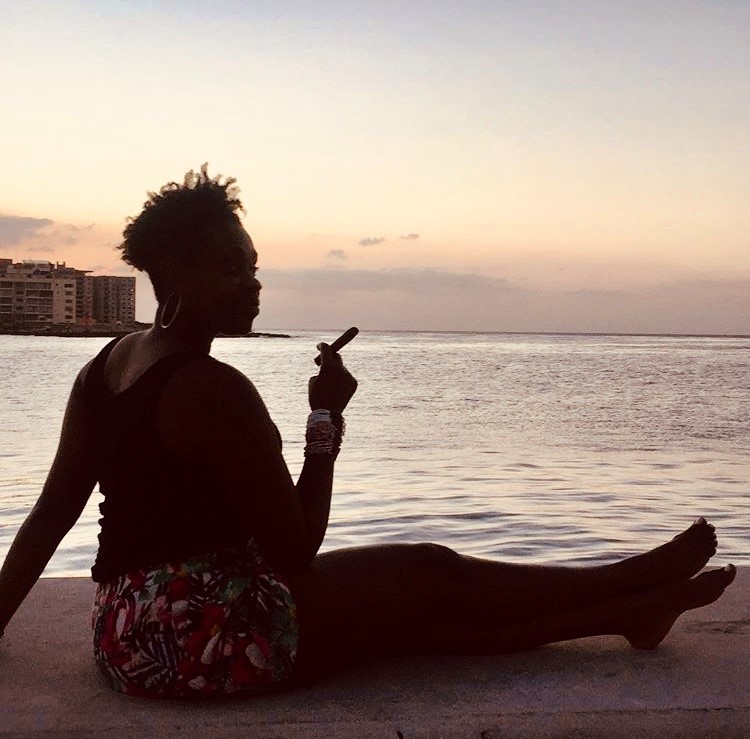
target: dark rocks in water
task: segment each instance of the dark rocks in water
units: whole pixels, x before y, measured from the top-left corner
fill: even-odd
[[[278,333],[256,332],[251,332],[247,334],[218,334],[216,338],[291,338],[291,336],[287,334]]]
[[[121,329],[91,328],[74,330],[51,328],[47,329],[42,328],[38,329],[12,329],[0,330],[0,335],[16,335],[25,336],[48,337],[112,337],[123,336],[140,329],[135,328]]]
[[[60,337],[113,337],[122,336],[137,331],[149,329],[151,324],[138,324],[127,327],[83,327],[79,326],[69,327],[46,326],[37,328],[17,329],[0,329],[0,335],[14,335]],[[261,332],[251,332],[243,335],[231,335],[219,334],[220,338],[291,338],[289,334]]]

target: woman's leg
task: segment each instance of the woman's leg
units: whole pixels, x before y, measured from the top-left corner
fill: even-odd
[[[302,673],[313,667],[330,667],[357,656],[415,651],[508,651],[498,643],[472,643],[471,634],[499,634],[511,626],[517,626],[676,580],[685,580],[701,568],[716,549],[713,528],[701,520],[673,540],[650,552],[612,565],[584,568],[511,565],[463,556],[438,545],[391,545],[339,550],[318,556],[309,570],[292,578],[292,589],[298,605],[301,628],[299,663]]]
[[[717,600],[736,576],[736,569],[731,565],[724,568],[702,573],[696,577],[636,593],[593,602],[580,607],[513,623],[500,630],[492,630],[461,632],[457,629],[447,634],[424,634],[425,645],[433,637],[439,638],[438,644],[447,644],[451,636],[455,637],[456,649],[446,650],[458,653],[495,654],[517,652],[556,642],[598,635],[619,635],[627,639],[634,648],[653,649],[664,639],[679,616],[686,611],[705,606]]]

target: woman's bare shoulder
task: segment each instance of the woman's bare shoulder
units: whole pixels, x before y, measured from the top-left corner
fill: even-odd
[[[232,436],[254,437],[267,435],[270,419],[260,396],[250,380],[241,372],[232,366],[205,355],[189,360],[177,370],[165,387],[158,406],[157,425],[164,440],[177,451],[195,451],[197,443],[205,447],[226,446],[228,438]]]
[[[256,389],[249,378],[235,367],[207,355],[200,355],[181,365],[170,380],[164,391],[177,396],[185,396],[198,401],[205,399],[212,402],[231,400],[238,403],[259,399]]]
[[[80,369],[73,383],[71,390],[69,403],[82,404],[84,397],[84,389],[91,370],[92,365],[94,364],[95,358],[92,358]]]

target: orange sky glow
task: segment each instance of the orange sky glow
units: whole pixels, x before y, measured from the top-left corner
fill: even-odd
[[[133,274],[115,250],[127,217],[138,213],[147,193],[208,160],[211,171],[237,176],[247,211],[245,222],[261,255],[262,311],[256,329],[325,328],[358,324],[365,329],[640,332],[750,334],[750,89],[748,85],[750,6],[742,2],[627,3],[574,1],[562,3],[434,2],[228,2],[9,1],[0,33],[4,86],[4,171],[0,187],[0,257],[60,261],[98,273]],[[138,318],[150,321],[155,305],[146,281],[138,278]]]

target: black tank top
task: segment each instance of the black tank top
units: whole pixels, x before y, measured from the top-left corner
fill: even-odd
[[[198,459],[189,462],[177,457],[160,443],[155,425],[157,406],[166,383],[179,367],[200,355],[197,351],[184,351],[169,355],[157,361],[127,389],[113,394],[104,383],[104,364],[117,339],[107,345],[95,359],[88,371],[85,383],[88,444],[94,455],[100,490],[105,500],[99,505],[101,513],[98,555],[91,572],[95,582],[107,582],[134,570],[186,559],[247,541],[250,535],[247,527],[229,512],[225,493],[217,483],[208,464]]]

